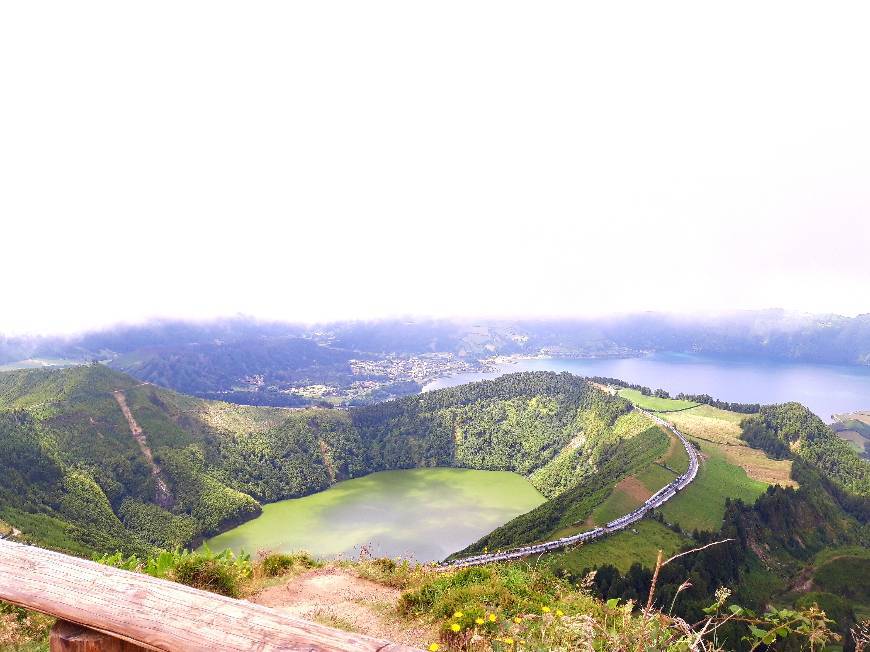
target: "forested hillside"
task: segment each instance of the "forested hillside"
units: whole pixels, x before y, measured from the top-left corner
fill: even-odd
[[[293,395],[266,392],[269,386],[292,384],[315,384],[348,383],[354,379],[348,359],[364,357],[360,353],[321,346],[310,340],[297,337],[275,337],[229,342],[200,342],[142,348],[111,360],[110,366],[145,381],[182,392],[205,397],[215,397],[239,386],[246,377],[251,384],[261,384],[263,391],[256,396],[261,400],[283,400],[285,405],[293,405]],[[297,396],[295,405],[305,403]]]
[[[757,500],[747,504],[727,493],[721,526],[712,531],[684,531],[673,518],[678,512],[683,519],[694,509],[715,512],[716,506],[707,490],[705,502],[694,505],[694,492],[705,493],[705,469],[712,473],[717,462],[711,441],[728,442],[725,432],[698,416],[681,418],[704,446],[704,468],[697,483],[650,520],[633,530],[578,549],[548,555],[541,561],[558,577],[582,577],[595,566],[582,561],[596,558],[595,591],[603,598],[631,599],[643,603],[651,587],[655,549],[649,550],[649,537],[668,535],[681,543],[665,554],[729,539],[703,552],[682,557],[663,569],[659,577],[656,604],[694,623],[702,619],[720,587],[729,587],[737,603],[760,612],[772,604],[800,610],[817,603],[837,622],[834,626],[852,650],[850,628],[870,614],[870,598],[865,589],[870,559],[870,501],[866,484],[870,475],[868,465],[806,408],[795,403],[760,407],[758,415],[739,416],[738,432],[749,445],[764,449],[771,458],[790,460],[790,487],[771,485]],[[602,465],[600,474],[501,527],[468,548],[466,552],[507,548],[531,541],[550,538],[593,513],[614,486],[610,464]],[[654,441],[645,442],[647,434],[621,442],[632,450],[614,460],[631,465],[631,473],[653,457]],[[744,624],[731,623],[719,632],[728,649],[749,649],[742,638],[748,633]],[[731,459],[748,461],[750,457],[731,444]],[[615,565],[627,556],[644,561],[619,568]],[[664,417],[687,415],[664,411]],[[636,553],[647,550],[645,559]]]
[[[549,373],[516,374],[477,384],[462,386],[348,411],[325,409],[293,410],[251,407],[201,400],[143,383],[99,365],[57,370],[32,370],[0,373],[0,518],[18,527],[28,538],[46,545],[76,551],[141,551],[150,547],[186,545],[259,513],[261,503],[317,492],[338,481],[379,470],[428,466],[456,466],[517,471],[527,476],[546,496],[557,496],[620,455],[625,442],[649,428],[644,418],[632,413],[628,402],[601,392],[575,376]],[[128,407],[133,423],[127,422],[122,405]],[[141,429],[140,441],[133,435],[134,426]]]
[[[743,439],[753,446],[764,450],[772,457],[779,459],[796,456],[815,466],[828,477],[849,491],[870,497],[870,461],[861,458],[849,444],[838,437],[834,431],[809,410],[797,402],[762,407],[758,415],[748,418],[743,425]]]
[[[680,532],[677,523],[667,523],[683,537],[685,548],[693,548],[717,541],[725,542],[679,559],[665,567],[657,580],[657,604],[693,623],[703,618],[719,587],[729,587],[737,603],[759,612],[771,604],[798,609],[817,603],[836,621],[835,629],[850,642],[849,628],[870,614],[870,599],[865,590],[870,549],[870,496],[860,494],[869,471],[851,450],[845,453],[836,435],[801,405],[763,406],[759,414],[742,418],[742,438],[752,446],[763,447],[773,457],[791,459],[791,487],[771,485],[752,505],[733,498],[727,499],[721,526],[714,531]],[[642,535],[625,533],[595,545],[606,545],[611,555],[597,569],[594,586],[600,597],[641,600],[648,594],[653,574],[649,559],[619,568],[611,561],[628,547],[643,547]],[[546,562],[557,576],[581,576],[588,570],[582,550],[550,555]],[[741,639],[746,633],[746,627],[735,622],[720,631],[728,649],[747,649]],[[672,511],[668,506],[656,517],[666,524]],[[490,540],[501,532],[510,532],[511,523],[489,536]],[[662,528],[654,520],[648,526]]]

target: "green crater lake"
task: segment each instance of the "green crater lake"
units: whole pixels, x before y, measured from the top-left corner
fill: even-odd
[[[252,553],[262,550],[290,552],[304,550],[320,558],[355,557],[365,545],[374,556],[411,558],[421,562],[440,560],[474,542],[497,527],[543,503],[545,499],[525,478],[512,472],[441,468],[419,469],[378,472],[359,478],[341,482],[322,492],[305,497],[263,505],[263,515],[206,541],[211,550],[219,551],[229,548],[237,552],[243,550]]]

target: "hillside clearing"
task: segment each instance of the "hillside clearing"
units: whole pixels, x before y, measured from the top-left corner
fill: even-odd
[[[591,516],[592,522],[597,525],[601,525],[630,512],[643,503],[652,493],[640,482],[634,476],[629,476],[618,483],[606,499],[596,507]]]
[[[740,424],[746,415],[704,405],[681,412],[669,413],[663,416],[674,423],[676,427],[686,434],[709,443],[708,450],[715,448],[725,461],[743,469],[750,479],[769,484],[779,484],[785,486],[798,486],[791,478],[791,460],[773,460],[760,450],[751,448],[740,438],[741,430]]]
[[[662,415],[682,431],[695,437],[716,443],[724,443],[736,445],[747,445],[740,438],[741,432],[740,423],[746,415],[726,411],[704,405],[678,412],[671,412]]]
[[[632,475],[622,479],[608,496],[593,512],[589,520],[596,525],[602,525],[635,509],[661,488],[668,484],[679,474],[687,470],[689,461],[685,449],[677,438],[668,433],[670,442],[667,451],[658,459]]]
[[[693,483],[663,506],[661,511],[668,522],[678,524],[687,532],[694,529],[703,530],[718,531],[722,523],[726,498],[739,499],[748,504],[752,504],[767,488],[767,484],[749,477],[744,469],[729,462],[717,445],[701,441],[701,450],[705,458]]]
[[[670,421],[685,434],[695,438],[700,445],[704,460],[693,483],[669,501],[661,510],[667,522],[678,525],[686,531],[695,529],[717,531],[721,526],[726,498],[740,499],[750,505],[773,482],[785,485],[796,484],[790,480],[791,460],[778,461],[769,459],[762,451],[750,448],[741,438],[740,422],[747,416],[706,405],[696,405],[685,410],[686,401],[681,402],[668,399],[655,399],[665,410],[656,410],[662,417]],[[664,476],[666,469],[651,467],[636,475],[649,488],[653,488]],[[600,504],[596,516],[607,515],[617,506],[629,504],[627,495],[622,494]],[[641,406],[650,398],[634,390],[621,390],[620,395]]]
[[[637,390],[626,388],[622,388],[617,393],[619,396],[628,400],[642,408],[654,411],[665,412],[688,409],[698,405],[697,403],[691,401],[662,398],[646,395]]]

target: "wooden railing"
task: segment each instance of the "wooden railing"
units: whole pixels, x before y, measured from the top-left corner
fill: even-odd
[[[289,651],[332,652],[347,651],[378,652],[410,652],[413,648],[366,636],[346,632],[288,616],[271,609],[140,574],[125,571],[36,547],[0,540],[0,599],[59,618],[51,634],[51,652],[136,652],[143,650],[174,652],[248,652]]]

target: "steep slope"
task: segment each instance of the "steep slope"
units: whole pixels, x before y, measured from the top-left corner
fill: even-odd
[[[179,545],[230,520],[246,518],[260,511],[255,500],[205,477],[190,447],[219,432],[200,418],[201,406],[192,403],[185,414],[168,413],[158,391],[99,365],[62,370],[42,370],[0,374],[0,469],[4,470],[0,484],[0,507],[10,520],[35,539],[62,548],[139,549],[157,541],[165,545]],[[153,457],[150,463],[114,395],[120,391],[146,432]],[[182,497],[171,511],[161,506],[160,493]],[[266,428],[271,415],[248,408],[239,411],[254,414]],[[155,474],[153,464],[158,465],[165,473]],[[230,406],[221,406],[225,412],[237,411]],[[187,422],[184,430],[175,421]]]
[[[530,477],[545,494],[555,497],[593,473],[601,460],[620,455],[620,443],[647,428],[645,421],[630,413],[630,405],[568,374],[536,373],[514,375],[353,410],[289,410],[241,406],[198,399],[140,382],[103,366],[95,365],[61,370],[27,370],[0,375],[0,516],[40,543],[73,550],[133,550],[184,545],[259,514],[261,503],[318,492],[338,481],[379,470],[431,466],[455,466],[516,471]]]
[[[607,541],[551,556],[544,561],[558,574],[582,575],[591,566],[597,566],[596,587],[603,598],[643,599],[650,585],[652,570],[641,566],[649,564],[649,552],[635,564],[645,540],[668,532],[673,539],[665,552],[670,555],[684,546],[691,549],[716,540],[731,539],[727,543],[681,558],[664,568],[658,580],[658,606],[673,605],[674,612],[693,622],[702,619],[719,586],[729,587],[740,604],[759,611],[770,605],[803,608],[817,601],[837,622],[835,628],[848,640],[849,627],[870,611],[865,592],[870,524],[870,499],[845,488],[842,481],[854,478],[851,458],[817,455],[817,450],[841,452],[839,447],[829,448],[827,439],[834,436],[800,405],[765,406],[759,415],[741,420],[742,437],[748,442],[787,455],[790,461],[790,487],[772,485],[747,503],[735,498],[734,486],[726,499],[723,518],[715,517],[715,531],[669,532],[662,523],[651,520],[639,532],[620,534]],[[720,632],[730,642],[726,649],[743,649],[740,639],[746,631],[733,625]],[[674,511],[667,507],[662,510],[663,521],[675,524]],[[708,493],[706,502],[699,507],[714,511],[714,506]],[[691,501],[679,507],[684,516],[695,503]],[[679,498],[686,498],[701,486],[689,489]],[[708,440],[702,450],[712,451]]]

